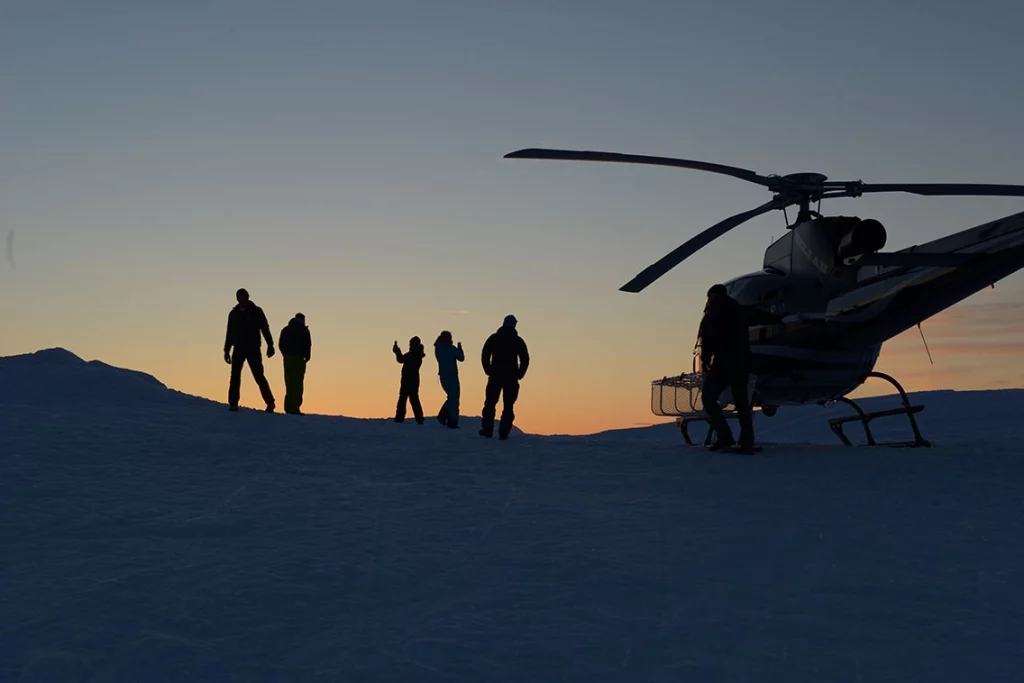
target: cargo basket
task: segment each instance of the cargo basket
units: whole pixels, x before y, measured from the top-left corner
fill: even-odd
[[[660,416],[693,417],[706,415],[702,401],[703,372],[694,372],[652,381],[651,390],[651,407],[653,414]],[[719,395],[719,403],[726,414],[735,412],[731,388],[727,388]],[[748,396],[752,395],[756,379],[752,374],[748,386]]]

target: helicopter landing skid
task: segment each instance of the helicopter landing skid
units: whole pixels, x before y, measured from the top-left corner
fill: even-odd
[[[710,416],[706,413],[698,413],[677,418],[677,426],[685,441],[688,446],[695,446],[688,431],[688,424],[694,422],[705,422],[709,426],[703,442],[703,446],[709,446],[712,442],[712,438],[715,432],[710,420]],[[727,421],[731,419],[738,419],[738,414],[734,411],[723,411],[724,416]]]
[[[829,425],[832,431],[838,436],[845,446],[852,446],[851,441],[843,431],[843,425],[849,422],[859,421],[863,424],[868,446],[880,445],[894,447],[930,447],[931,443],[922,436],[914,416],[924,409],[924,405],[912,405],[904,389],[894,378],[884,373],[876,372],[869,372],[865,378],[876,377],[890,382],[900,394],[902,407],[865,413],[852,399],[842,397],[826,403],[841,402],[851,406],[857,414],[829,419]],[[889,442],[877,443],[871,432],[870,425],[871,420],[882,417],[901,415],[907,415],[914,435],[913,441]]]

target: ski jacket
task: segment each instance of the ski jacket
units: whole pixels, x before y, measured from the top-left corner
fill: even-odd
[[[402,364],[401,377],[403,384],[414,380],[419,380],[419,372],[422,362],[425,357],[425,350],[423,344],[418,344],[410,347],[409,351],[403,354],[397,346],[392,348],[398,363]]]
[[[229,312],[224,349],[225,353],[230,352],[233,346],[237,351],[248,352],[261,350],[261,335],[266,340],[268,347],[273,346],[273,341],[268,321],[262,309],[254,303],[250,302],[244,307],[239,303]]]
[[[434,347],[435,351],[435,357],[438,363],[438,373],[442,380],[458,380],[458,368],[457,363],[466,360],[462,349],[452,344],[451,340],[438,339],[435,343]]]
[[[700,326],[699,334],[701,341],[701,361],[704,368],[717,372],[749,372],[750,358],[749,332],[747,314],[744,308],[734,299],[728,296],[711,296],[708,302]]]
[[[527,346],[524,340],[513,327],[501,327],[487,339],[482,349],[481,358],[483,369],[486,375],[501,378],[511,378],[522,379],[525,375],[529,366],[530,360]]]
[[[308,361],[311,356],[311,337],[308,326],[304,325],[296,318],[292,318],[286,327],[282,329],[279,337],[278,350],[285,356],[296,356]]]

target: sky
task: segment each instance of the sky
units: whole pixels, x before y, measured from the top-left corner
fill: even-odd
[[[462,412],[479,415],[484,393],[479,348],[508,312],[516,315],[533,360],[516,408],[518,426],[538,433],[583,433],[652,423],[649,381],[688,369],[705,293],[710,284],[760,268],[764,248],[785,229],[780,211],[757,218],[709,246],[638,295],[617,288],[699,230],[770,198],[764,189],[732,178],[686,170],[621,165],[501,159],[507,151],[538,146],[674,156],[737,165],[763,173],[810,171],[869,182],[1024,182],[1020,35],[1024,32],[1024,10],[1011,1],[723,2],[496,2],[485,0],[338,2],[49,2],[4,0],[0,13],[0,233],[14,235],[13,263],[0,263],[0,356],[59,346],[84,357],[151,373],[173,388],[226,402],[228,368],[221,357],[226,317],[241,286],[268,314],[275,337],[296,311],[305,313],[313,339],[304,410],[372,418],[393,414],[400,374],[390,346],[418,334],[429,346],[443,328],[463,342]],[[930,364],[916,328],[886,345],[878,365],[913,389],[1024,386],[1019,346],[1024,279],[1019,273],[923,324],[935,365]],[[894,250],[1023,210],[1020,198],[934,198],[888,195],[831,200],[830,213],[879,218]],[[435,413],[443,400],[432,355],[421,371],[425,410]],[[279,356],[266,365],[280,407],[285,392]],[[243,376],[242,405],[262,407],[251,377]],[[975,325],[988,325],[986,342],[969,336]]]

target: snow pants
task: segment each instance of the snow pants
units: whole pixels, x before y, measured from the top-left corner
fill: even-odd
[[[442,388],[445,392],[447,397],[438,414],[438,420],[449,427],[458,427],[459,420],[460,400],[460,384],[458,376],[452,377],[441,376],[440,380]]]
[[[284,378],[286,387],[286,393],[284,401],[284,412],[289,413],[299,413],[303,401],[304,385],[304,378],[306,370],[306,361],[303,357],[283,355]]]
[[[414,381],[403,381],[400,386],[399,396],[396,408],[395,421],[399,422],[403,421],[406,415],[406,405],[408,403],[412,410],[414,418],[417,422],[422,424],[424,420],[423,412],[418,393],[419,391],[419,381],[418,378]]]
[[[514,376],[490,376],[485,387],[485,400],[482,412],[481,432],[488,437],[493,435],[494,424],[497,403],[500,396],[503,400],[503,406],[498,430],[500,438],[506,438],[510,432],[514,421],[514,405],[518,397],[520,387],[518,379]]]
[[[243,365],[247,363],[263,399],[267,406],[273,405],[275,401],[268,381],[265,376],[261,349],[247,350],[240,350],[236,348],[233,353],[232,358],[228,397],[229,406],[237,407],[240,399],[241,374]]]
[[[724,416],[724,412],[718,401],[719,396],[727,387],[731,388],[733,401],[739,421],[741,431],[739,441],[739,446],[754,446],[754,436],[752,412],[747,391],[749,373],[744,371],[730,371],[712,370],[705,377],[702,393],[702,402],[704,410],[709,416],[711,425],[718,435],[719,440],[727,444],[735,443],[732,433]]]

